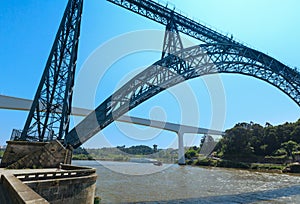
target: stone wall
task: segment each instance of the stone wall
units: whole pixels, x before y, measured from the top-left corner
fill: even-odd
[[[78,177],[74,178],[56,179],[51,180],[34,182],[30,182],[26,183],[28,186],[48,201],[52,204],[62,204],[60,203],[69,204],[93,204],[94,200],[96,185],[96,181],[97,177],[95,173],[92,175],[86,176],[78,178]]]
[[[49,202],[42,197],[37,193],[34,191],[29,187],[23,183],[13,175],[11,174],[7,174],[9,175],[2,175],[1,178],[1,183],[3,186],[5,193],[4,191],[6,198],[5,203],[15,203],[22,204],[31,203],[48,204]]]
[[[1,166],[12,169],[33,168],[55,168],[59,167],[60,163],[66,164],[70,164],[72,155],[72,150],[66,149],[59,141],[43,142],[37,142],[15,141],[7,141],[8,145],[1,162]]]
[[[17,141],[7,141],[7,145],[6,150],[1,161],[1,167],[6,167],[14,163],[25,156],[37,151],[42,150],[47,143],[45,142],[37,142]]]
[[[3,199],[0,199],[0,203],[28,203],[33,203],[70,204],[93,204],[94,200],[97,176],[96,169],[87,167],[79,167],[68,165],[62,165],[62,169],[56,169],[47,171],[35,170],[19,170],[21,171],[3,170],[0,182],[0,187],[6,192],[2,192],[7,196]]]

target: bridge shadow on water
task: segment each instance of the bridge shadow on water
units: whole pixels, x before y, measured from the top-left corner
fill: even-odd
[[[135,203],[139,203],[151,204],[162,203],[201,203],[199,204],[205,203],[203,204],[218,203],[226,204],[233,203],[253,203],[266,201],[268,203],[274,201],[274,203],[279,203],[275,200],[284,197],[289,197],[299,195],[300,197],[300,185],[295,185],[297,186],[284,187],[284,188],[262,191],[250,192],[246,193],[227,195],[214,196],[204,197],[194,198],[184,199],[180,199],[164,201],[156,201],[138,202]],[[297,204],[299,201],[298,199]],[[295,200],[294,203],[296,202]]]

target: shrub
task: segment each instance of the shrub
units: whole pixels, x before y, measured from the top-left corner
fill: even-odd
[[[236,168],[244,169],[248,169],[250,168],[250,164],[241,162],[235,162],[227,160],[221,160],[219,161],[218,162],[218,167]]]
[[[217,166],[217,161],[215,160],[210,159],[206,158],[204,159],[198,159],[195,164],[195,165],[206,166]]]

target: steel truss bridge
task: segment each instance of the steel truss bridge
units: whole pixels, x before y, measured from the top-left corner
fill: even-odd
[[[234,40],[184,16],[164,6],[149,0],[106,0],[112,3],[166,26],[162,55],[162,58],[134,77],[104,101],[74,128],[69,131],[69,120],[71,112],[71,106],[80,29],[83,0],[69,0],[68,4],[47,63],[23,131],[20,140],[33,140],[43,141],[46,133],[51,132],[56,139],[64,140],[64,144],[77,148],[101,130],[130,110],[152,97],[168,88],[187,80],[205,75],[219,73],[233,73],[251,76],[267,82],[288,95],[300,107],[300,73],[275,59],[263,53],[248,47]],[[184,48],[180,38],[180,32],[199,40],[200,45]],[[57,113],[57,109],[61,110],[61,113]]]

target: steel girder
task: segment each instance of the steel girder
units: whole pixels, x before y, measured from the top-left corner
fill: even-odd
[[[68,133],[71,109],[75,70],[76,66],[80,29],[81,16],[82,14],[83,0],[69,0],[52,48],[44,71],[40,82],[30,111],[20,138],[15,138],[19,140],[38,141],[46,141],[50,140],[61,139]],[[56,110],[61,110],[61,113],[60,113]]]
[[[150,0],[106,0],[131,11],[152,20],[164,25],[168,25],[169,19],[173,18],[174,22],[177,26],[178,31],[188,35],[203,42],[208,43],[228,43],[238,45],[242,45],[235,41],[230,37],[221,34],[201,24],[182,15],[177,12],[157,3]]]
[[[71,145],[75,148],[79,146],[119,117],[148,99],[168,88],[187,80],[209,74],[220,73],[237,73],[252,76],[265,81],[273,85],[285,93],[300,106],[300,74],[276,60],[264,54],[250,48],[244,46],[223,44],[205,44],[198,46],[194,46],[183,50],[173,55],[172,54],[160,60],[133,78],[102,103],[90,114],[66,135],[65,139],[65,143]],[[183,62],[186,66],[181,66]]]

